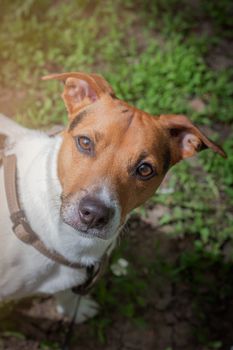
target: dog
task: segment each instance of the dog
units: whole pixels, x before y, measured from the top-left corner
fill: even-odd
[[[64,83],[63,99],[68,112],[68,126],[58,135],[50,137],[44,132],[27,129],[0,114],[0,133],[7,137],[4,151],[6,156],[14,154],[17,160],[17,185],[20,204],[31,228],[37,235],[47,251],[56,252],[69,262],[80,264],[80,268],[75,269],[50,259],[32,246],[23,242],[13,233],[4,180],[3,165],[0,169],[0,300],[18,299],[26,296],[38,294],[56,294],[59,302],[58,311],[71,316],[74,306],[74,296],[70,288],[85,283],[87,276],[85,267],[97,266],[106,252],[110,254],[115,245],[120,232],[130,212],[151,197],[159,186],[170,168],[182,159],[193,156],[199,151],[209,148],[226,158],[222,148],[207,138],[189,119],[182,115],[162,115],[155,117],[132,106],[117,98],[108,82],[98,75],[75,72],[47,75],[44,80],[56,79]],[[88,296],[82,298],[76,322],[81,322],[96,314],[98,307],[95,301]]]

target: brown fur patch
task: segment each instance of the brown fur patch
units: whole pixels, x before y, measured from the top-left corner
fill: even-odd
[[[108,183],[114,197],[118,199],[122,212],[121,222],[125,221],[125,216],[134,208],[141,204],[153,194],[161,182],[164,176],[164,161],[163,148],[156,148],[155,144],[163,145],[165,143],[164,134],[160,129],[156,127],[156,120],[149,115],[132,107],[127,106],[128,113],[122,113],[122,108],[118,105],[123,102],[105,96],[92,105],[88,107],[88,111],[82,119],[82,123],[75,122],[71,121],[72,127],[69,127],[70,132],[64,133],[64,139],[59,156],[59,176],[65,197],[79,196],[85,191],[89,191],[90,189],[100,187],[104,182]],[[135,167],[138,162],[144,159],[152,164],[158,172],[153,178],[147,181],[142,181],[135,177],[129,169],[130,166]],[[77,135],[77,130],[80,135],[85,135],[91,138],[95,143],[95,158],[88,157],[87,155],[80,153],[75,144],[73,137]]]

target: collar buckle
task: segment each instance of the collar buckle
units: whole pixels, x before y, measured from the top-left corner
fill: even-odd
[[[95,266],[94,265],[87,267],[87,280],[81,285],[73,287],[72,290],[73,293],[81,295],[85,295],[89,293],[103,275],[105,272],[109,261],[109,257],[107,253],[108,252],[106,252],[99,263],[99,267],[95,270]]]

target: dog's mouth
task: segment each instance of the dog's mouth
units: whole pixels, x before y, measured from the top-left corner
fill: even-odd
[[[103,215],[101,216],[98,211],[98,218],[96,218],[97,214],[94,215],[91,211],[91,209],[87,210],[87,208],[80,214],[76,206],[70,205],[65,204],[61,206],[60,216],[63,222],[71,227],[80,235],[86,238],[91,238],[89,239],[98,238],[103,240],[107,240],[113,237],[118,231],[119,225],[118,221],[116,217],[117,216],[114,209],[112,208],[108,211],[108,215]]]
[[[62,218],[63,222],[73,228],[77,233],[83,237],[91,239],[96,238],[104,240],[107,240],[108,238],[108,230],[104,229],[91,228],[85,227],[83,225],[73,222],[69,222],[71,221],[64,219],[66,218]]]

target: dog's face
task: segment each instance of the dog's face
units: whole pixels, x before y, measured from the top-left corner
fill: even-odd
[[[209,147],[223,156],[225,155],[222,149],[212,142],[193,125],[186,117],[173,115],[153,117],[146,113],[137,109],[114,97],[112,89],[104,79],[96,75],[86,75],[82,73],[68,73],[45,77],[45,79],[60,79],[64,81],[65,85],[63,96],[69,115],[69,126],[63,134],[63,141],[58,160],[58,173],[62,188],[61,216],[64,222],[88,237],[98,237],[104,239],[109,239],[113,237],[125,221],[127,214],[134,208],[145,202],[156,190],[161,183],[168,169],[182,159],[193,155],[198,151]]]

